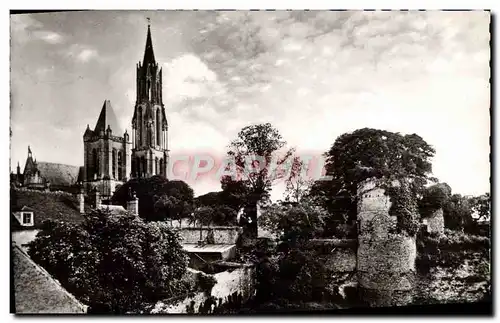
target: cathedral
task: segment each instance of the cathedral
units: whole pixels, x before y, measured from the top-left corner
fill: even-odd
[[[110,198],[118,187],[130,179],[148,177],[156,175],[167,176],[168,154],[168,125],[163,102],[162,89],[162,70],[155,58],[150,26],[148,25],[145,50],[143,60],[136,65],[136,101],[131,122],[132,130],[130,134],[121,128],[110,101],[105,100],[95,126],[92,130],[88,124],[83,134],[84,150],[84,158],[83,167],[41,162],[37,163],[33,158],[29,147],[25,168],[22,174],[18,165],[16,174],[11,174],[11,180],[16,186],[34,189],[41,189],[58,188],[66,191],[70,187],[78,186],[83,188],[87,194],[98,191],[103,198]],[[66,177],[64,185],[53,186],[55,178]]]
[[[156,61],[154,53],[150,25],[148,25],[145,50],[143,60],[136,65],[136,100],[133,117],[131,122],[132,128],[131,134],[121,131],[110,101],[105,101],[96,124],[92,131],[88,125],[83,137],[84,149],[83,185],[87,193],[97,189],[103,197],[109,197],[113,194],[117,187],[131,178],[148,177],[155,175],[161,175],[166,177],[168,160],[168,125],[162,95],[162,69]]]

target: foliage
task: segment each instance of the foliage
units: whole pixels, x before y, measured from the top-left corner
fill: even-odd
[[[300,204],[287,204],[283,205],[273,204],[265,209],[259,220],[263,227],[280,236],[280,244],[277,250],[273,250],[269,245],[263,246],[256,253],[260,260],[257,267],[257,297],[260,302],[276,301],[295,302],[322,301],[326,293],[326,271],[324,265],[314,252],[305,248],[309,240],[321,234],[323,223],[322,217],[326,216],[326,212],[320,208],[306,203]]]
[[[233,197],[242,202],[243,205],[249,206],[249,223],[248,230],[257,233],[256,208],[257,203],[262,199],[268,197],[273,181],[278,178],[277,172],[271,172],[271,167],[269,167],[273,158],[279,150],[283,148],[286,144],[278,130],[272,127],[270,123],[258,124],[245,127],[239,132],[237,138],[230,143],[227,154],[229,159],[234,161],[233,170],[229,164],[227,168],[231,175],[222,176],[221,182],[223,190],[227,192],[231,192]],[[277,167],[283,165],[293,152],[289,149],[282,158],[278,158],[274,161]]]
[[[416,134],[404,135],[387,131],[367,128],[363,128],[350,133],[344,134],[338,137],[330,149],[325,153],[326,161],[325,167],[327,175],[332,176],[332,181],[316,181],[311,189],[312,198],[322,204],[336,220],[346,223],[356,220],[357,186],[367,178],[410,179],[419,190],[423,189],[424,184],[433,179],[429,177],[432,167],[430,160],[436,151]]]
[[[416,263],[420,271],[425,273],[432,267],[438,266],[455,268],[463,263],[466,256],[471,253],[477,253],[482,254],[485,259],[489,259],[491,244],[490,239],[486,237],[468,234],[453,230],[445,229],[444,235],[437,235],[429,234],[424,231],[419,232],[417,240],[417,248],[418,254]]]
[[[413,238],[417,233],[420,227],[419,222],[416,197],[411,184],[404,180],[400,180],[397,186],[392,183],[386,183],[382,186],[385,188],[386,194],[390,197],[391,203],[391,207],[389,210],[389,215],[397,217],[397,226],[396,224],[397,233],[404,234]]]
[[[308,168],[306,164],[298,157],[294,157],[291,163],[289,175],[285,179],[286,186],[285,197],[285,202],[291,202],[298,203],[308,197],[309,193],[309,189],[313,182],[312,180],[308,180],[306,175]]]
[[[490,193],[485,193],[485,194],[473,198],[471,202],[472,206],[472,211],[478,215],[478,220],[488,220],[490,219],[491,207],[491,198]]]
[[[131,193],[135,193],[139,201],[139,215],[143,218],[150,221],[159,221],[169,219],[174,219],[178,220],[188,216],[191,212],[194,198],[194,193],[191,187],[183,181],[177,180],[168,180],[161,176],[154,176],[147,178],[138,178],[130,180],[119,188],[114,194],[111,200],[112,204],[119,204],[125,207]]]
[[[445,204],[447,203],[451,196],[452,191],[450,186],[445,183],[439,183],[426,188],[423,192],[422,197],[419,201],[419,207],[420,213],[423,217],[427,217],[431,215],[434,211],[444,207]]]
[[[469,199],[458,194],[453,194],[443,206],[443,212],[444,222],[445,228],[462,231],[467,228],[469,228],[474,225],[474,220],[472,217],[472,212],[471,204]]]
[[[140,218],[130,214],[110,216],[107,212],[99,210],[87,215],[83,224],[73,226],[62,222],[46,222],[43,229],[29,245],[29,254],[32,259],[43,267],[52,275],[71,293],[90,306],[93,312],[123,313],[140,309],[145,304],[152,303],[180,292],[176,288],[176,281],[182,277],[186,269],[188,259],[179,242],[179,236],[161,223],[146,223]]]
[[[299,244],[321,234],[323,226],[323,218],[327,216],[326,212],[320,208],[306,203],[294,205],[282,205],[274,204],[265,208],[260,217],[259,222],[264,229],[268,230],[279,237],[281,241],[293,245]]]
[[[196,208],[194,213],[195,219],[199,210],[210,213],[209,217],[214,225],[226,226],[231,225],[237,225],[237,214],[238,208],[233,207],[225,201],[225,192],[211,192],[204,195],[195,198],[195,204]]]

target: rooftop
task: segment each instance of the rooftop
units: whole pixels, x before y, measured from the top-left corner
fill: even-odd
[[[12,258],[14,282],[13,280],[15,309],[15,314],[60,314],[64,313],[71,314],[82,314],[86,313],[87,308],[61,286],[58,281],[52,278],[50,274],[37,264],[17,245],[12,245]]]

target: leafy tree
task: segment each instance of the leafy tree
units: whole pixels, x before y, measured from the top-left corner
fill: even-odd
[[[486,193],[482,195],[474,198],[473,198],[471,202],[472,204],[472,209],[474,213],[478,215],[478,220],[488,220],[490,219],[491,209],[491,198],[490,193]]]
[[[469,199],[458,194],[453,194],[448,201],[444,204],[443,209],[444,223],[445,227],[452,230],[463,231],[466,227],[470,227],[474,221],[472,217],[472,206]]]
[[[279,172],[274,172],[271,168],[271,163],[275,157],[275,167],[278,168],[283,165],[292,154],[292,150],[287,150],[281,158],[277,158],[276,153],[286,145],[278,130],[269,123],[245,126],[238,134],[237,138],[230,143],[227,154],[230,159],[234,161],[235,171],[231,176],[224,176],[221,180],[222,187],[226,192],[230,192],[235,199],[241,201],[245,207],[247,215],[249,219],[248,230],[253,236],[257,236],[257,203],[264,198],[268,198],[272,183],[279,177]]]
[[[262,303],[271,300],[298,303],[312,301],[321,301],[326,291],[326,271],[324,265],[314,252],[307,247],[308,242],[313,238],[319,236],[323,227],[322,218],[327,215],[325,210],[307,203],[287,204],[282,205],[274,204],[266,208],[259,219],[263,227],[277,235],[280,241],[280,246],[272,257],[263,257],[257,267],[258,298]]]
[[[320,235],[323,227],[323,219],[328,216],[326,212],[319,207],[306,203],[294,205],[287,204],[283,205],[274,204],[265,208],[260,217],[259,222],[263,227],[279,237],[281,241],[293,246],[300,245],[312,238]]]
[[[423,192],[422,197],[419,201],[419,208],[420,214],[424,217],[428,216],[434,211],[438,209],[443,208],[450,198],[452,194],[451,188],[448,184],[444,183],[439,183],[426,188]]]
[[[125,206],[130,196],[131,192],[134,192],[139,200],[139,215],[143,218],[150,221],[159,221],[169,219],[179,220],[190,215],[194,197],[194,193],[191,187],[185,182],[178,180],[168,180],[161,176],[153,176],[148,178],[138,178],[130,180],[119,188],[114,194],[111,200],[113,204],[119,204]]]
[[[385,179],[388,183],[395,179],[402,180],[408,180],[412,186],[412,191],[416,194],[422,191],[426,182],[436,180],[429,176],[432,170],[431,159],[436,151],[419,136],[415,134],[405,135],[377,129],[364,128],[339,136],[329,150],[325,153],[326,161],[325,166],[326,174],[332,177],[332,181],[316,181],[311,188],[311,198],[328,210],[331,215],[329,221],[330,233],[335,234],[335,224],[341,224],[350,223],[356,219],[357,189],[359,183],[368,178]]]
[[[43,267],[52,275],[69,291],[82,301],[90,306],[92,312],[109,313],[124,313],[143,309],[146,305],[151,304],[180,292],[178,282],[185,272],[188,259],[179,242],[179,235],[160,223],[154,222],[146,223],[140,218],[130,214],[115,215],[99,210],[87,215],[84,222],[76,226],[61,222],[46,222],[43,229],[29,245],[29,254],[32,259]]]
[[[289,175],[285,179],[286,186],[285,197],[285,202],[292,202],[297,203],[301,202],[304,198],[308,196],[310,187],[314,181],[307,179],[305,175],[308,168],[300,157],[294,157],[291,164],[290,171]]]

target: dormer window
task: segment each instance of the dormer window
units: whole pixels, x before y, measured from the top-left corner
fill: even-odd
[[[25,226],[33,226],[34,224],[33,217],[33,213],[31,212],[22,212],[21,215],[22,225]]]

